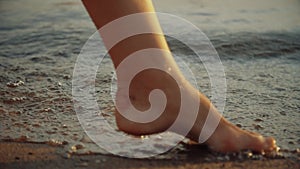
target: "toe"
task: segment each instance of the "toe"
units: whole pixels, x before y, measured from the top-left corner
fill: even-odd
[[[264,150],[265,151],[272,151],[277,150],[276,140],[275,139],[271,137],[267,137],[266,139],[265,137]]]

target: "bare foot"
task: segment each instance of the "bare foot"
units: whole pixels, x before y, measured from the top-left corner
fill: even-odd
[[[164,91],[167,102],[163,113],[156,120],[146,123],[140,123],[129,120],[121,114],[125,113],[116,111],[116,121],[119,128],[125,132],[136,135],[157,133],[165,131],[169,129],[177,118],[181,104],[181,93],[182,89],[188,98],[183,100],[186,102],[199,103],[199,109],[195,116],[193,112],[187,111],[183,111],[185,119],[181,120],[176,129],[172,128],[173,132],[185,135],[189,138],[197,142],[202,131],[208,113],[212,113],[216,117],[220,117],[221,119],[217,128],[211,136],[205,143],[214,150],[223,152],[236,151],[244,149],[250,149],[256,151],[270,151],[276,148],[274,139],[270,138],[265,138],[260,135],[242,130],[236,127],[224,119],[205,96],[198,91],[187,82],[181,73],[172,55],[162,55],[157,58],[153,58],[152,53],[146,58],[150,58],[150,61],[133,61],[131,66],[119,72],[125,76],[129,69],[145,64],[160,65],[167,68],[166,71],[172,71],[176,78],[179,84],[168,74],[162,71],[155,69],[148,69],[136,75],[130,83],[129,98],[124,93],[124,87],[121,80],[118,81],[118,90],[116,98],[117,105],[121,105],[125,110],[130,110],[128,105],[132,104],[137,109],[144,112],[150,108],[149,97],[150,92],[155,89],[160,89]],[[112,49],[108,49],[115,67],[118,68],[120,63],[132,53],[146,49],[163,49],[169,51],[169,48],[159,24],[157,17],[153,15],[146,16],[136,22],[146,29],[141,32],[155,32],[157,33],[136,34],[135,29],[132,30],[135,36],[131,36],[119,42]],[[151,1],[142,1],[138,0],[122,1],[91,0],[83,2],[96,26],[98,29],[120,17],[136,13],[155,12],[154,8]],[[125,26],[114,27],[108,31],[99,31],[102,37],[106,46],[111,46],[117,37],[123,37],[122,33],[127,26],[129,28],[133,27],[122,22]],[[182,133],[181,129],[189,129],[190,123],[192,127],[188,133]],[[117,74],[117,79],[123,78]],[[133,33],[128,30],[125,34]],[[191,122],[195,119],[195,123]],[[143,21],[143,23],[138,22]]]
[[[183,77],[178,77],[183,80],[178,85],[171,76],[164,72],[152,69],[141,72],[131,82],[129,95],[130,97],[130,101],[135,108],[141,111],[149,110],[150,104],[148,98],[150,92],[154,89],[159,89],[163,90],[167,98],[167,104],[165,110],[159,118],[149,123],[139,123],[131,121],[125,118],[120,112],[116,111],[116,121],[119,129],[127,133],[137,135],[151,134],[166,131],[174,122],[178,114],[180,106],[180,93],[179,86],[185,88],[191,98],[196,97],[200,98],[200,106],[195,124],[187,135],[187,137],[198,143],[199,135],[211,107],[213,111],[209,113],[215,113],[215,115],[220,116],[219,112],[215,109],[207,97],[202,94],[190,85]],[[267,138],[255,133],[243,130],[242,130],[221,117],[219,124],[215,131],[205,143],[214,151],[223,152],[236,152],[245,149],[247,149],[258,152],[272,151],[276,149],[275,139],[269,137]],[[124,104],[130,104],[129,101],[124,101],[124,97],[119,90],[123,88],[118,84],[119,91],[117,93],[116,101],[122,102]],[[180,127],[184,127],[191,121],[187,121]],[[178,72],[178,76],[182,76],[180,72]],[[172,131],[181,134],[180,131]],[[188,117],[189,112],[185,112]]]
[[[206,142],[211,149],[220,152],[236,152],[241,150],[248,149],[260,153],[273,151],[277,149],[276,142],[272,137],[263,137],[262,135],[252,132],[243,130],[235,126],[223,118],[219,124],[218,128],[215,131],[213,135],[209,138],[207,142]]]

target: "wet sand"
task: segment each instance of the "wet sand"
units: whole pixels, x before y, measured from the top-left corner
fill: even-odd
[[[281,73],[275,73],[272,65],[283,66],[288,63],[289,68],[283,71],[297,71],[296,65],[288,62],[298,62],[297,58],[292,57],[288,59],[278,58],[265,59],[269,68],[257,69],[252,73],[248,72],[247,68],[254,70],[250,65],[264,65],[264,59],[256,59],[250,63],[247,57],[240,61],[232,60],[232,53],[226,58],[226,52],[220,43],[217,47],[223,57],[224,64],[227,69],[227,76],[230,81],[229,87],[227,110],[230,114],[226,114],[231,121],[249,130],[271,134],[277,134],[276,138],[280,141],[278,146],[283,147],[278,153],[266,155],[254,154],[250,156],[248,151],[237,154],[220,154],[213,152],[202,146],[192,146],[185,143],[181,143],[165,154],[142,160],[124,158],[113,156],[101,149],[88,138],[81,127],[74,111],[71,90],[72,71],[77,55],[65,56],[63,52],[50,55],[40,55],[21,58],[8,58],[0,57],[0,69],[1,73],[0,84],[1,88],[0,109],[1,126],[0,159],[0,168],[256,168],[278,168],[282,169],[299,168],[299,162],[300,152],[298,146],[299,136],[292,120],[289,121],[291,135],[289,137],[281,136],[279,132],[271,127],[265,127],[267,123],[274,124],[274,114],[257,114],[247,113],[247,107],[253,105],[251,97],[255,97],[257,93],[263,89],[258,86],[254,87],[250,82],[253,76],[264,82],[277,76],[281,77]],[[110,89],[112,68],[111,61],[107,59],[96,79],[96,91],[99,95],[98,103],[105,109],[105,116],[112,126],[114,126],[113,105],[111,101]],[[188,53],[180,44],[170,41],[172,51],[180,53]],[[237,105],[236,95],[244,96],[245,104]],[[288,114],[279,118],[280,124],[284,124],[282,117],[290,118]],[[206,90],[208,80],[199,87]],[[293,86],[296,90],[298,81],[286,85]],[[284,77],[288,80],[292,80],[293,74]],[[277,104],[282,100],[268,100]],[[276,92],[277,96],[285,96],[280,92]],[[234,114],[237,110],[241,111],[241,115]],[[281,90],[285,91],[283,87],[286,81],[283,81]],[[239,43],[234,40],[226,43]],[[250,85],[245,88],[239,84]],[[254,92],[250,96],[247,90]],[[263,111],[263,106],[256,110]],[[283,128],[289,125],[278,125]],[[201,74],[203,70],[195,70]],[[296,98],[294,102],[297,101],[298,96],[294,93]],[[293,110],[292,105],[288,110]],[[270,109],[270,105],[265,107]],[[297,133],[292,136],[292,132]]]
[[[162,2],[156,1],[159,11],[177,14],[190,20],[206,32],[219,53],[225,68],[228,87],[226,106],[224,116],[237,125],[245,129],[276,137],[281,150],[277,153],[266,155],[252,154],[246,151],[236,154],[220,154],[212,152],[201,146],[192,146],[185,143],[181,143],[168,152],[153,158],[142,160],[124,158],[112,156],[91,141],[87,136],[78,121],[72,98],[72,72],[79,52],[84,43],[95,30],[94,26],[80,3],[76,2],[72,3],[44,2],[32,0],[26,4],[18,3],[14,1],[2,1],[0,7],[4,7],[0,19],[2,23],[0,31],[0,92],[0,168],[256,168],[299,168],[299,157],[300,133],[298,125],[299,121],[300,79],[299,59],[300,51],[300,38],[297,13],[299,8],[295,5],[286,3],[286,8],[277,3],[272,6],[262,7],[257,11],[254,5],[249,11],[242,5],[229,10],[233,3],[223,10],[217,10],[221,2],[211,5],[207,2],[202,5],[197,4],[201,1],[189,1],[187,5],[182,5],[182,1],[176,1],[176,7],[169,8],[170,1]],[[108,122],[114,127],[113,104],[110,93],[112,70],[110,59],[104,60],[96,80],[96,92],[99,97],[98,103],[101,107]],[[175,41],[170,41],[171,50],[182,57],[184,61],[191,66],[192,71],[198,75],[196,79],[202,92],[210,96],[210,85],[208,76],[203,66],[192,66],[196,62],[183,45]],[[277,22],[277,15],[288,19],[279,19],[285,22]],[[198,14],[197,8],[202,8]],[[277,25],[272,25],[274,19]],[[111,139],[104,142],[110,143]],[[197,11],[192,13],[187,11]]]
[[[120,168],[121,169],[142,169],[146,168],[161,169],[208,169],[237,169],[241,168],[246,169],[295,169],[300,167],[299,162],[288,159],[258,160],[226,161],[228,162],[204,162],[200,159],[195,158],[183,160],[175,160],[143,159],[143,160],[123,158],[114,156],[110,156],[98,154],[79,156],[81,155],[64,155],[62,147],[56,147],[43,144],[23,143],[16,143],[0,142],[0,167],[4,169],[9,168],[21,168],[25,169],[30,168],[34,169],[41,168],[47,169],[60,168],[100,168],[107,169],[111,168],[116,169]]]

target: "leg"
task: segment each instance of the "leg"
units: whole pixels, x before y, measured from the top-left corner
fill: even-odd
[[[148,109],[150,105],[148,99],[149,93],[154,89],[159,89],[163,90],[167,98],[167,103],[166,108],[161,116],[157,119],[148,123],[137,123],[124,118],[117,110],[115,114],[117,123],[120,130],[136,135],[147,134],[162,132],[168,129],[174,121],[176,119],[180,105],[180,95],[179,86],[185,89],[190,98],[200,98],[200,106],[196,120],[194,125],[188,134],[187,137],[197,142],[202,128],[209,111],[211,108],[216,116],[220,116],[219,112],[216,110],[207,97],[202,94],[190,85],[185,79],[179,69],[172,56],[166,54],[161,56],[160,60],[153,60],[153,62],[162,63],[170,68],[180,80],[178,85],[171,76],[164,72],[153,69],[146,70],[135,76],[130,85],[130,102],[139,110],[144,111]],[[244,149],[250,149],[256,151],[270,151],[276,148],[275,140],[271,138],[265,138],[258,134],[242,130],[232,124],[222,117],[220,122],[216,130],[213,134],[205,143],[214,150],[223,152],[236,151]],[[151,0],[110,1],[100,0],[84,0],[83,2],[97,28],[100,28],[106,24],[120,17],[134,13],[147,12],[155,12]],[[129,55],[133,52],[148,48],[156,48],[169,50],[165,37],[157,34],[143,34],[133,36],[122,41],[113,47],[109,52],[113,61],[115,68]],[[157,30],[161,30],[157,18],[153,16],[145,19],[145,23],[150,29]],[[122,95],[117,95],[116,99],[122,100]],[[102,37],[109,38],[109,34]],[[122,87],[118,84],[118,91]],[[186,112],[187,116],[190,113]],[[180,133],[179,131],[173,131]]]

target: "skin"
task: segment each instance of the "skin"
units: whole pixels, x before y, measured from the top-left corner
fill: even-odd
[[[183,87],[190,99],[199,99],[200,101],[196,121],[186,137],[197,142],[205,121],[210,109],[215,116],[221,116],[220,114],[207,97],[197,90],[184,78],[172,56],[163,53],[159,60],[153,60],[153,62],[162,63],[170,68],[179,80],[179,84],[175,82],[173,78],[168,74],[162,71],[154,69],[145,70],[136,75],[130,84],[129,92],[130,100],[124,103],[131,104],[137,109],[141,111],[146,111],[150,106],[148,99],[150,92],[154,89],[160,89],[164,91],[168,101],[165,109],[160,117],[148,123],[140,123],[131,121],[123,116],[116,110],[115,115],[118,128],[127,133],[138,135],[151,134],[166,131],[173,123],[177,117],[180,106],[180,91],[178,86]],[[214,151],[223,152],[236,152],[244,149],[248,149],[259,152],[276,150],[275,140],[270,137],[264,137],[259,134],[243,130],[237,127],[222,117],[220,122],[214,132],[205,143]],[[118,18],[131,14],[145,12],[153,12],[155,11],[151,0],[132,0],[128,1],[120,0],[109,1],[105,0],[82,0],[91,18],[98,29]],[[164,36],[156,34],[139,34],[123,40],[114,46],[109,52],[115,68],[127,57],[131,54],[142,49],[153,48],[163,49],[169,51],[169,48]],[[154,15],[153,17],[144,18],[146,26],[154,30],[161,30],[158,20]],[[118,90],[116,100],[124,102],[124,97],[121,92],[122,88],[122,84],[118,83]],[[105,35],[101,34],[105,43],[106,38],[112,36],[108,34]],[[184,127],[186,124],[182,122],[181,126]],[[178,130],[172,131],[181,134]],[[187,116],[191,112],[185,112]]]

